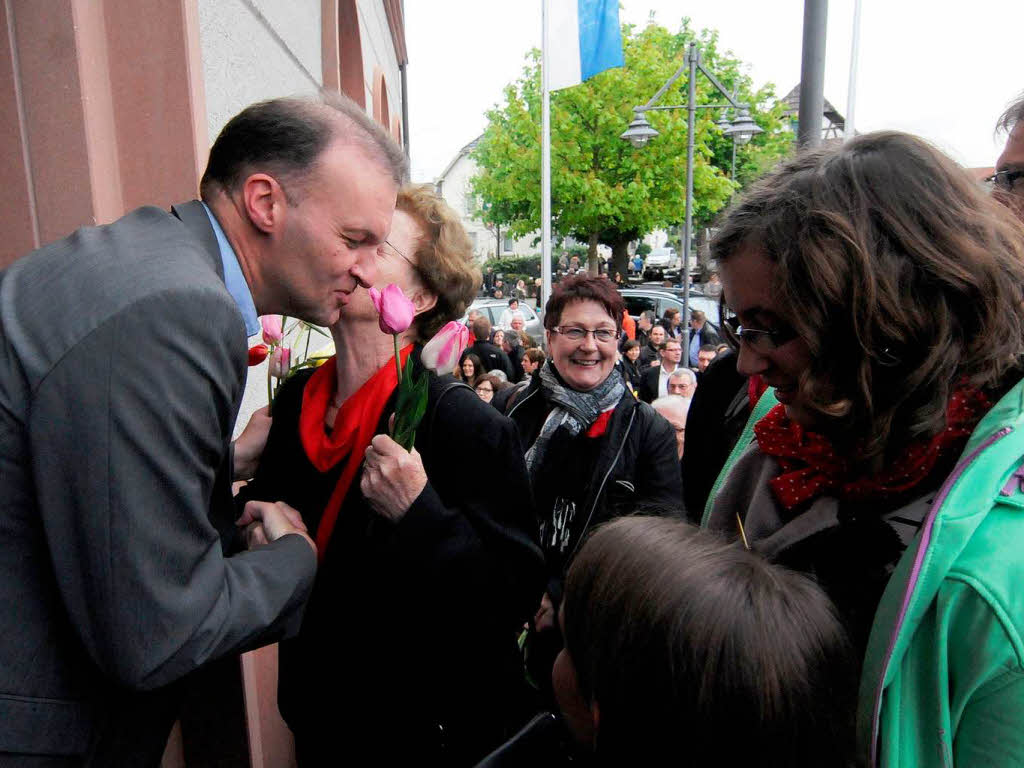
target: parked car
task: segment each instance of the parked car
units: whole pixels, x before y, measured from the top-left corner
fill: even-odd
[[[658,319],[662,318],[667,309],[674,308],[683,311],[683,297],[680,289],[671,289],[656,287],[639,287],[635,288],[625,288],[620,291],[630,315],[636,320],[643,311],[652,310]],[[720,319],[719,302],[706,296],[695,290],[691,290],[689,297],[689,309],[704,311],[708,321],[717,334],[720,330]],[[686,317],[683,322],[688,326],[690,317]]]
[[[465,323],[470,310],[476,310],[488,317],[493,327],[497,327],[504,311],[508,309],[508,300],[483,297],[473,301],[460,321]],[[525,325],[524,330],[543,348],[545,347],[544,330],[541,318],[541,312],[524,301],[520,301],[518,309],[525,319]]]

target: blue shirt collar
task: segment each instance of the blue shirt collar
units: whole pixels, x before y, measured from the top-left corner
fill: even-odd
[[[217,240],[222,261],[226,288],[236,303],[244,319],[247,336],[253,336],[260,332],[260,324],[251,292],[242,272],[236,256],[223,230],[205,202],[202,204],[209,218]]]

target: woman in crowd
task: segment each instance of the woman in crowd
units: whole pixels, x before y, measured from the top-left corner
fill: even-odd
[[[647,504],[678,512],[681,493],[674,432],[668,423],[647,405],[637,401],[616,369],[617,347],[624,301],[609,279],[583,273],[561,281],[547,303],[544,319],[549,357],[526,391],[517,396],[508,411],[522,437],[538,512],[547,570],[547,589],[536,616],[529,654],[534,681],[543,684],[550,678],[550,666],[561,643],[555,619],[567,565],[590,527]]]
[[[872,766],[1024,765],[1024,624],[1024,530],[1021,458],[1024,454],[1024,318],[1024,232],[954,163],[918,138],[884,131],[799,155],[755,186],[731,213],[712,245],[721,268],[725,299],[741,321],[738,371],[773,386],[778,403],[754,427],[754,440],[727,467],[728,476],[710,507],[706,525],[739,536],[737,515],[753,548],[773,560],[812,574],[834,600],[863,662],[858,717],[859,757]]]
[[[640,342],[633,340],[627,340],[622,347],[622,360],[623,372],[625,376],[630,390],[635,393],[639,390],[643,372],[640,368],[638,363],[641,351],[641,347]]]
[[[668,338],[679,339],[683,336],[683,329],[681,326],[681,320],[682,316],[680,310],[676,308],[667,308],[660,323],[665,330]]]
[[[474,389],[479,398],[486,403],[491,403],[496,393],[500,392],[510,386],[509,383],[493,373],[486,373],[478,377],[474,385]]]
[[[392,338],[379,330],[377,314],[365,290],[355,292],[332,331],[338,355],[315,371],[303,371],[287,381],[275,403],[272,429],[259,469],[240,499],[280,499],[300,511],[322,558],[299,636],[281,643],[278,704],[295,737],[300,767],[370,759],[376,765],[470,765],[503,739],[521,670],[514,637],[542,594],[542,561],[521,445],[514,425],[451,378],[431,375],[427,408],[410,454],[386,435],[397,383]],[[455,213],[426,186],[401,189],[388,243],[381,249],[378,287],[394,282],[416,305],[416,318],[399,341],[405,363],[421,374],[420,345],[445,323],[461,316],[481,280],[467,237]],[[494,466],[503,466],[501,495],[493,492]]]
[[[484,371],[480,358],[476,354],[468,353],[463,359],[461,364],[458,368],[458,378],[469,386],[474,388],[477,379]]]

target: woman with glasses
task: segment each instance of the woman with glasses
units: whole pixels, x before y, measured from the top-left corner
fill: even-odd
[[[480,375],[476,381],[474,389],[479,398],[487,403],[491,403],[496,393],[509,386],[508,382],[502,380],[496,375],[492,373]]]
[[[426,372],[420,362],[421,345],[448,321],[461,317],[481,281],[468,239],[456,214],[426,186],[400,189],[389,241],[379,253],[377,288],[393,282],[416,306],[415,320],[398,341],[405,364],[430,381],[427,405],[411,453],[386,437],[397,383],[392,336],[382,333],[367,290],[355,291],[332,332],[338,354],[318,369],[299,372],[287,381],[274,404],[272,429],[255,477],[239,499],[280,499],[299,511],[322,556],[299,636],[281,643],[278,705],[295,736],[299,767],[372,761],[374,765],[471,765],[504,739],[520,678],[515,634],[532,613],[542,591],[542,561],[525,464],[515,426],[455,379]],[[492,469],[502,466],[502,493],[494,494]]]
[[[617,349],[624,303],[613,283],[606,278],[581,274],[561,280],[547,303],[544,319],[549,358],[526,390],[514,400],[508,412],[522,437],[539,517],[547,571],[547,589],[534,620],[527,656],[534,681],[550,690],[551,665],[562,645],[556,619],[566,570],[588,529],[624,513],[647,507],[680,514],[681,488],[674,431],[667,421],[646,404],[638,402],[616,369]]]
[[[860,758],[870,766],[1024,765],[1024,555],[1024,383],[1024,231],[954,163],[919,138],[886,131],[802,154],[756,185],[733,210],[711,246],[720,265],[726,303],[740,318],[738,372],[761,377],[771,389],[755,409],[755,419],[774,395],[776,404],[753,425],[752,442],[740,441],[705,517],[706,526],[727,532],[770,560],[813,575],[833,599],[863,661],[857,721]]]

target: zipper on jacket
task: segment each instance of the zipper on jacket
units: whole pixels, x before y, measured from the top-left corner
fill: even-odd
[[[624,433],[618,449],[610,465],[603,478],[596,494],[587,519],[580,536],[569,557],[567,562],[572,560],[585,538],[584,534],[589,526],[608,478],[620,459],[622,453],[636,416],[637,409],[635,406],[631,411],[630,420]]]
[[[957,465],[940,490],[922,526],[921,533],[922,540],[917,552],[904,594],[902,604],[889,640],[887,651],[884,656],[873,708],[871,757],[870,766],[877,766],[880,709],[884,688],[884,683],[900,629],[905,620],[911,598],[922,568],[924,558],[927,552],[935,519],[953,486],[971,463],[987,448],[1013,431],[1012,427],[1003,427],[989,437],[968,456]]]

